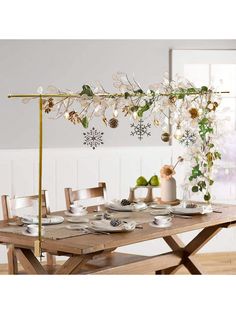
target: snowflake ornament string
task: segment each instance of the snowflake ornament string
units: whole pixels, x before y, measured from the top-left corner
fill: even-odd
[[[133,130],[130,134],[132,136],[137,136],[140,141],[141,141],[146,134],[147,137],[151,136],[151,131],[150,133],[149,128],[151,128],[151,124],[150,123],[144,124],[144,121],[141,119],[140,119],[138,124],[135,124],[133,123],[130,125]]]
[[[185,130],[184,133],[180,139],[179,142],[184,145],[187,146],[187,147],[192,145],[196,143],[197,138],[195,133],[190,130]]]
[[[93,127],[91,130],[85,133],[83,133],[84,137],[84,142],[83,144],[88,146],[92,148],[94,150],[99,146],[104,144],[103,139],[103,132],[98,131]]]

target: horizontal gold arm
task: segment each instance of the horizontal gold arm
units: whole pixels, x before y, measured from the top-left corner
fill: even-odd
[[[78,94],[66,94],[62,93],[64,94],[10,94],[9,93],[8,98],[41,98],[39,97],[46,98],[50,97],[55,98],[68,98],[66,97],[78,98],[82,95]],[[108,94],[94,94],[97,96],[110,97],[111,95],[115,96],[120,97],[124,96],[124,93],[120,94],[114,93],[113,95],[112,93],[110,94],[106,93]],[[211,92],[213,93],[218,94],[222,94],[231,93],[228,91],[223,91],[221,92]],[[169,96],[173,94],[171,93],[162,93],[158,94],[161,96]],[[201,93],[193,92],[188,94],[191,95],[197,95]],[[137,96],[137,94],[130,94],[130,96]],[[205,92],[201,94],[208,94],[208,92]]]

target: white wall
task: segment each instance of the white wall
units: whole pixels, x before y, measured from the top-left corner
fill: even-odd
[[[51,210],[53,211],[65,209],[64,191],[64,187],[82,188],[97,185],[98,180],[107,182],[108,195],[108,199],[128,197],[129,187],[134,186],[136,178],[140,175],[145,175],[148,179],[155,171],[158,175],[161,165],[171,163],[173,152],[171,147],[128,147],[107,148],[97,149],[95,153],[89,149],[44,149],[44,162],[43,187],[49,191]],[[38,174],[37,170],[38,156],[37,150],[0,150],[0,195],[5,194],[22,196],[25,195],[37,194],[37,182]],[[232,251],[236,250],[235,236],[236,231],[232,230],[225,230],[215,238],[206,246],[205,251]],[[167,245],[161,240],[153,240],[147,242],[129,246],[120,249],[121,251],[137,253],[149,255],[156,254],[169,250]],[[5,248],[1,245],[0,252],[0,263],[6,262],[6,253]],[[183,239],[188,242],[196,232],[184,234]],[[180,166],[176,173],[183,171]],[[0,220],[3,214],[0,210]],[[227,199],[230,200],[230,195],[227,195]],[[179,190],[179,194],[181,197],[181,191]],[[235,196],[231,195],[231,199]]]

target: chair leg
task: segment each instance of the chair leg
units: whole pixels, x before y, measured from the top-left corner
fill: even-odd
[[[8,274],[18,274],[18,265],[16,256],[14,246],[12,245],[8,245],[8,250],[7,254],[8,260]]]
[[[46,253],[47,263],[48,266],[53,267],[56,265],[56,257],[55,256],[50,254],[51,253]]]

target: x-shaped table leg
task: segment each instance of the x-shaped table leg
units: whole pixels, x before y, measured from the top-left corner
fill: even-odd
[[[23,267],[25,271],[29,274],[48,274],[44,267],[41,264],[30,249],[16,248],[15,250],[19,261]],[[101,254],[108,254],[108,251],[103,251],[101,252],[88,254],[86,255],[76,255],[72,256],[66,261],[60,267],[55,273],[56,274],[78,274],[81,268],[86,262],[92,258],[100,255]]]
[[[208,242],[222,229],[223,225],[217,225],[215,226],[208,227],[204,229],[191,241],[185,246],[184,244],[177,235],[170,236],[164,237],[165,242],[168,244],[173,251],[183,251],[183,257],[180,265],[162,271],[161,274],[174,274],[183,264],[191,274],[202,274],[204,273],[200,266],[196,260],[194,260],[194,255]]]

